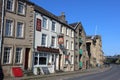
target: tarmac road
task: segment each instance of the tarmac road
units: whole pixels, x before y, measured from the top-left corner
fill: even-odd
[[[73,78],[63,79],[66,80],[120,80],[120,65],[112,65],[112,68],[109,70],[104,72],[93,74],[81,76],[78,76]]]

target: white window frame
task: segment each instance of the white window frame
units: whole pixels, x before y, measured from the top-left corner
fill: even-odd
[[[25,13],[25,3],[21,2],[22,1],[18,1],[18,14],[20,14],[24,15]],[[19,5],[20,5],[20,6],[19,7]],[[20,10],[21,9],[23,10]]]
[[[53,36],[51,38],[51,47],[55,48],[56,46],[56,38],[57,37]],[[53,39],[54,37],[54,41],[52,41]],[[53,43],[53,44],[52,45],[52,43]]]
[[[66,40],[66,49],[69,49],[69,42],[70,41]]]
[[[61,33],[65,34],[64,33],[64,26],[61,25]]]
[[[22,22],[17,22],[17,26],[16,35],[17,38],[24,38],[24,23]],[[18,26],[18,24],[19,24],[19,25]],[[18,31],[18,29],[19,29],[19,30]],[[20,31],[21,31],[21,32],[20,33]]]
[[[74,32],[73,29],[71,35],[72,33],[72,37],[74,37]]]
[[[56,32],[56,22],[52,21],[51,31]]]
[[[66,35],[69,35],[69,28],[66,28]]]
[[[72,54],[71,57],[71,64],[74,64],[74,58]]]
[[[41,46],[47,46],[47,34],[44,34],[43,32],[41,39]],[[43,36],[45,35],[45,40],[43,40]],[[44,42],[44,43],[43,44],[43,42]]]
[[[21,64],[22,63],[22,59],[23,49],[24,48],[18,47],[16,48],[15,61],[16,64]],[[17,49],[19,50],[21,51],[17,51]]]
[[[3,64],[10,64],[12,51],[12,47],[4,47],[4,51],[3,60]],[[6,49],[5,50],[5,48],[6,48]],[[7,48],[8,48],[8,49],[7,50]]]
[[[5,32],[5,36],[10,37],[14,36],[13,35],[13,28],[14,24],[13,20],[9,19],[6,19],[6,23]]]
[[[74,50],[74,45],[72,40],[71,43],[71,50]]]
[[[37,60],[38,59],[35,63],[35,60],[34,62],[34,66],[38,66],[39,65],[43,66],[48,64],[48,54],[46,53],[40,53],[36,52],[34,56],[34,61],[36,56]],[[46,58],[46,64],[39,64],[40,62],[39,58],[42,57]]]
[[[48,19],[45,17],[43,17],[42,26],[42,28],[47,29],[48,23]]]
[[[8,11],[12,11],[13,13],[14,9],[14,2],[16,1],[12,0],[7,0],[6,3],[6,8]],[[11,2],[8,9],[8,1],[10,1]]]

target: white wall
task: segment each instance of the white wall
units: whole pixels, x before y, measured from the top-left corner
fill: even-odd
[[[37,48],[37,46],[41,46],[41,41],[42,35],[43,33],[47,35],[47,46],[45,47],[50,47],[51,43],[51,37],[54,36],[55,36],[56,40],[56,47],[54,48],[58,48],[58,40],[57,36],[60,32],[60,27],[61,25],[57,22],[55,20],[56,24],[56,32],[52,32],[51,30],[52,20],[49,18],[45,16],[41,16],[41,14],[36,12],[35,14],[37,19],[38,18],[41,19],[41,23],[42,22],[43,17],[47,18],[48,22],[47,26],[48,24],[48,29],[46,29],[42,28],[41,31],[42,32],[38,31],[35,31],[35,48]],[[35,21],[35,25],[36,27],[36,23]],[[42,27],[42,23],[41,26]],[[54,21],[54,20],[53,19],[53,21]],[[35,29],[36,29],[36,28],[35,27]]]

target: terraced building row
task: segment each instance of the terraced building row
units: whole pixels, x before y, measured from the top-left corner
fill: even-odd
[[[70,24],[68,24],[64,13],[62,12],[60,16],[57,16],[48,11],[41,7],[33,3],[28,0],[1,0],[0,3],[0,15],[1,41],[1,48],[0,57],[1,63],[5,76],[10,76],[14,75],[12,73],[14,68],[19,68],[23,70],[21,71],[32,71],[36,76],[40,73],[44,74],[53,73],[61,71],[72,71],[76,70],[85,69],[98,65],[103,65],[103,61],[104,57],[103,58],[102,43],[101,36],[99,35],[95,35],[94,38],[87,36],[81,22],[74,22]]]

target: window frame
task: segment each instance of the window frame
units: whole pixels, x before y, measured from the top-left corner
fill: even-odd
[[[9,46],[6,46],[3,48],[4,52],[3,52],[3,64],[10,64],[11,63],[12,47]],[[5,48],[9,48],[9,52],[5,50]],[[5,53],[7,57],[7,59],[5,58]],[[7,52],[7,53],[6,53]],[[6,60],[5,59],[6,59]]]
[[[36,52],[34,56],[34,66],[41,65],[42,66],[47,65],[48,61],[48,54],[46,53],[42,53]],[[40,64],[40,58],[46,58],[46,64]],[[35,58],[37,58],[37,61],[35,61]],[[37,55],[36,56],[36,54],[37,54]]]
[[[42,28],[47,29],[48,27],[47,28],[48,23],[48,19],[45,17],[43,17],[42,24]]]
[[[47,46],[47,34],[44,34],[43,32],[41,39],[41,46]],[[43,35],[45,35],[45,40],[43,40]],[[44,42],[44,43],[43,44],[43,42]]]
[[[9,7],[11,8],[8,9],[8,1],[11,1],[11,0],[7,0],[6,3],[6,10],[11,11],[9,12],[14,12],[14,4],[15,0],[12,0],[12,2],[11,6],[10,4]]]
[[[66,28],[66,34],[68,37],[69,33],[69,28]]]
[[[66,40],[66,49],[69,49],[69,42],[70,41]]]
[[[16,49],[15,53],[16,51],[15,56],[15,64],[21,64],[22,62],[23,49],[22,47],[16,47]],[[20,51],[17,51],[17,49],[20,49]],[[17,54],[18,52],[19,56]],[[20,52],[20,53],[19,54],[19,52]],[[16,61],[17,61],[17,62],[16,63]]]
[[[56,46],[56,37],[55,36],[51,36],[51,47],[55,48]],[[52,41],[53,39],[54,37],[54,41]],[[53,44],[52,45],[52,43],[53,43]]]
[[[17,21],[17,25],[16,26],[17,26],[17,29],[16,29],[16,38],[24,38],[25,30],[24,29],[25,29],[25,23],[24,22]],[[22,26],[20,25],[20,26],[18,26],[18,24],[22,24]],[[21,30],[18,30],[18,29],[21,29]],[[22,32],[19,32],[19,31],[22,31]],[[19,35],[18,35],[18,32],[19,32]],[[19,28],[18,28],[19,27]]]
[[[13,37],[14,27],[14,21],[11,19],[6,19],[5,26],[5,36],[8,37]],[[8,22],[10,23],[7,23]],[[9,26],[8,27],[8,25],[9,25]],[[8,30],[8,28],[9,28],[9,29]]]
[[[17,6],[18,8],[17,9],[18,14],[20,14],[20,15],[25,15],[25,11],[26,11],[26,4],[24,2],[18,1],[18,6]],[[20,9],[22,9],[21,11]],[[21,5],[19,6],[19,5]],[[22,7],[22,8],[21,8]]]
[[[56,32],[56,22],[54,21],[52,21],[51,27],[51,31]]]

